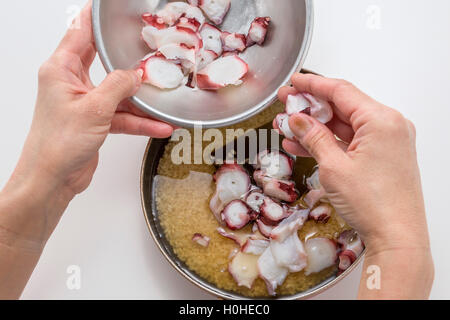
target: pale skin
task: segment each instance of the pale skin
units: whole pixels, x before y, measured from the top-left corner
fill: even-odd
[[[427,299],[430,292],[434,274],[415,148],[415,133],[413,125],[397,112],[374,101],[347,82],[313,76],[295,75],[293,79],[294,87],[280,89],[279,99],[285,103],[288,93],[309,92],[334,103],[336,117],[327,128],[304,114],[293,117],[290,124],[298,138],[297,142],[284,140],[284,147],[288,152],[301,156],[314,156],[320,165],[320,179],[333,205],[346,221],[360,233],[367,247],[364,270],[370,265],[380,266],[382,277],[380,290],[369,290],[366,285],[367,274],[363,272],[359,294],[360,299]],[[116,133],[150,136],[160,138],[169,137],[175,127],[150,118],[125,101],[135,93],[141,85],[140,75],[135,71],[117,71],[111,74],[96,88],[89,79],[89,69],[96,54],[92,33],[89,4],[81,13],[81,29],[70,29],[54,54],[42,67],[39,73],[39,90],[33,122],[17,167],[0,194],[0,299],[15,299],[19,298],[35,267],[49,238],[71,200],[89,186],[97,167],[100,149],[109,133]],[[337,142],[335,135],[347,143]]]
[[[360,234],[366,245],[367,249],[359,291],[359,299],[428,299],[434,278],[434,270],[430,247],[419,168],[417,163],[416,146],[416,134],[414,125],[395,110],[385,106],[366,95],[349,82],[312,75],[294,75],[292,79],[293,87],[283,87],[279,93],[279,99],[285,103],[289,94],[307,92],[331,102],[335,113],[334,119],[326,126],[305,114],[298,114],[291,117],[289,123],[297,141],[286,140],[282,142],[285,150],[298,156],[315,158],[319,165],[320,180],[327,193],[328,198],[341,216]],[[381,289],[370,290],[367,284],[369,266],[377,266],[381,272]]]
[[[149,118],[125,100],[136,93],[141,84],[141,76],[135,71],[117,71],[111,74],[96,88],[89,79],[89,70],[96,53],[91,24],[91,4],[82,11],[80,18],[81,28],[69,30],[52,57],[39,70],[39,88],[34,117],[31,128],[18,164],[12,176],[0,194],[0,298],[14,299],[19,298],[40,256],[45,245],[70,201],[89,186],[98,164],[99,150],[108,135],[114,133],[149,136],[160,138],[172,136],[173,126]]]

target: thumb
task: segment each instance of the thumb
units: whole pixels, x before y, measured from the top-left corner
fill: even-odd
[[[102,104],[101,108],[107,111],[115,112],[119,104],[124,100],[134,95],[140,87],[142,82],[142,78],[139,71],[133,70],[123,71],[125,70],[116,70],[108,75],[102,83],[97,88],[93,90],[93,93],[97,95],[101,98]]]
[[[297,140],[309,153],[317,161],[319,165],[329,161],[338,162],[343,161],[346,155],[345,153],[339,145],[333,133],[327,127],[311,117],[301,112],[290,117],[289,121],[289,125]]]

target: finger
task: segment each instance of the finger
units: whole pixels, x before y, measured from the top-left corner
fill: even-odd
[[[118,112],[125,112],[130,113],[137,116],[150,119],[157,121],[161,121],[159,120],[158,120],[141,110],[132,103],[129,99],[126,99],[120,103],[117,109]],[[179,129],[180,127],[173,124],[168,123],[164,122],[166,124],[170,126],[175,130]]]
[[[311,157],[311,155],[301,146],[296,142],[288,139],[284,139],[283,142],[283,148],[289,153],[296,156],[307,157]],[[273,127],[275,130],[279,130],[279,127],[277,122],[275,118],[273,122]]]
[[[353,139],[355,133],[354,132],[353,128],[339,119],[339,118],[335,116],[330,122],[326,124],[329,129],[340,139],[345,142],[350,143]]]
[[[118,108],[117,111],[126,112],[131,113],[140,117],[143,117],[155,120],[158,120],[153,117],[145,112],[141,110],[132,103],[129,99],[126,99],[120,103]],[[166,123],[175,129],[178,129],[179,127],[175,125],[168,123]]]
[[[290,95],[294,95],[298,93],[296,89],[292,87],[284,86],[286,87],[283,87],[279,90],[278,95],[279,100],[284,104],[286,104],[287,100],[287,97]]]
[[[59,45],[57,50],[65,50],[79,56],[85,68],[89,68],[95,58],[96,52],[95,42],[92,29],[92,24],[91,20],[92,16],[92,0],[89,0],[86,6],[82,10],[72,25]]]
[[[310,74],[295,74],[292,78],[293,85],[298,92],[307,92],[313,95],[326,100],[332,102],[336,108],[335,112],[343,122],[350,124],[351,123],[352,115],[358,110],[373,110],[378,109],[378,103],[350,83],[343,80],[332,79]]]
[[[293,155],[294,155],[306,158],[312,158],[311,154],[303,147],[298,143],[298,142],[287,139],[283,139],[283,146],[284,150]],[[336,142],[338,146],[342,151],[347,152],[349,145],[341,141],[336,140]]]
[[[283,87],[279,90],[278,95],[279,100],[284,104],[288,103],[287,102],[287,99],[289,95],[294,95],[298,94],[298,90],[293,87],[292,87],[287,86]],[[335,107],[333,103],[332,104],[333,110],[335,114],[341,122],[346,122],[345,119],[345,118],[340,111],[340,110]]]
[[[288,103],[287,102],[287,99],[289,95],[294,95],[298,94],[297,88],[286,86],[284,87],[283,87],[279,90],[278,95],[279,100],[284,104]],[[345,122],[345,120],[341,120],[346,118],[342,116],[342,112],[341,112],[335,107],[333,103],[331,103],[335,114],[342,122]]]
[[[152,118],[151,117],[151,116],[141,110],[134,105],[129,99],[124,99],[119,105],[117,109],[117,111],[122,112],[126,112],[131,113],[140,117]]]
[[[338,119],[334,117],[326,126],[343,142],[337,141],[337,142],[342,150],[347,151],[348,144],[352,142],[354,136],[354,132],[352,128]],[[307,157],[311,157],[307,151],[296,142],[288,139],[285,140],[297,145],[296,148],[301,147],[301,151],[305,151],[305,155],[300,156]],[[272,125],[277,132],[279,130],[279,126],[275,118]],[[296,153],[291,153],[294,154]]]
[[[111,126],[110,132],[114,134],[124,134],[142,136],[147,136],[155,138],[166,138],[171,136],[173,132],[173,128],[169,125],[165,123],[151,119],[139,117],[128,113],[116,113],[112,121]]]
[[[343,122],[338,118],[334,117],[330,122],[326,124],[327,126],[338,138],[347,143],[350,143],[353,139],[354,135],[354,131],[352,127]],[[279,130],[278,124],[275,118],[272,125],[275,130]]]
[[[293,155],[305,158],[312,158],[308,151],[304,148],[298,143],[294,141],[286,139],[284,139],[282,143],[283,149],[289,153]]]
[[[300,145],[296,142],[288,139],[284,139],[283,142],[283,148],[289,153],[296,156],[307,157],[311,157],[311,155]],[[273,123],[273,127],[275,130],[279,130],[279,128],[276,119],[274,119]]]
[[[289,124],[292,131],[301,145],[309,154],[313,156],[320,165],[329,162],[338,163],[346,161],[347,157],[345,153],[339,145],[334,135],[327,127],[316,120],[305,114],[299,113],[290,117]]]
[[[124,100],[135,94],[138,90],[141,84],[141,76],[134,70],[123,71],[125,70],[116,70],[108,75],[104,81],[88,95],[97,96],[97,101],[99,101],[100,108],[105,111],[111,112],[115,112],[119,104]]]

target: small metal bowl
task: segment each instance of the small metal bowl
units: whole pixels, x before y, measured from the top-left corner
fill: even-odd
[[[291,75],[300,70],[308,51],[312,35],[313,23],[313,0],[248,0],[246,1],[233,1],[231,9],[222,26],[223,30],[246,33],[251,21],[257,16],[271,16],[273,23],[264,47],[255,46],[248,49],[242,56],[249,64],[250,72],[242,86],[223,89],[217,93],[205,91],[195,91],[186,87],[165,91],[149,86],[144,86],[131,100],[137,107],[154,117],[183,127],[191,127],[198,125],[208,128],[217,128],[241,122],[255,115],[273,103],[276,99],[278,89],[289,82]],[[97,48],[101,59],[108,73],[116,69],[127,69],[136,67],[138,61],[148,54],[149,50],[140,38],[142,26],[140,15],[146,11],[146,1],[140,0],[114,1],[108,0],[93,0],[93,26]],[[168,1],[162,0],[159,6],[163,6]]]
[[[202,289],[219,298],[229,300],[250,300],[250,298],[231,292],[220,289],[213,284],[206,281],[188,268],[177,256],[174,252],[168,240],[160,223],[158,211],[156,205],[156,179],[158,166],[168,140],[150,139],[144,157],[142,165],[140,186],[142,207],[148,228],[156,244],[167,261],[184,277],[193,284]],[[311,298],[335,285],[351,273],[359,264],[362,261],[365,251],[346,271],[339,275],[333,275],[318,285],[306,291],[294,295],[277,297],[277,299],[286,300],[295,300]]]

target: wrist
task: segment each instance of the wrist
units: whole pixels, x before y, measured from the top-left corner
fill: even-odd
[[[409,212],[410,214],[407,221],[403,221],[399,219],[393,219],[385,223],[378,222],[376,225],[371,225],[370,229],[364,230],[360,233],[368,250],[369,251],[374,254],[387,251],[400,252],[405,251],[430,252],[430,245],[427,224],[424,209],[413,213],[412,208]]]
[[[379,251],[374,253],[368,249],[365,259],[359,297],[361,299],[391,299],[402,300],[409,299],[419,300],[428,299],[430,294],[434,278],[434,268],[431,251],[424,248],[399,248],[389,250]],[[369,285],[373,278],[373,266],[377,267],[379,280],[379,288],[374,288]]]
[[[60,219],[62,214],[73,197],[72,193],[66,190],[60,182],[42,170],[36,170],[25,172],[17,169],[0,194],[0,227],[2,230],[4,238],[17,247],[38,248],[46,243]]]

